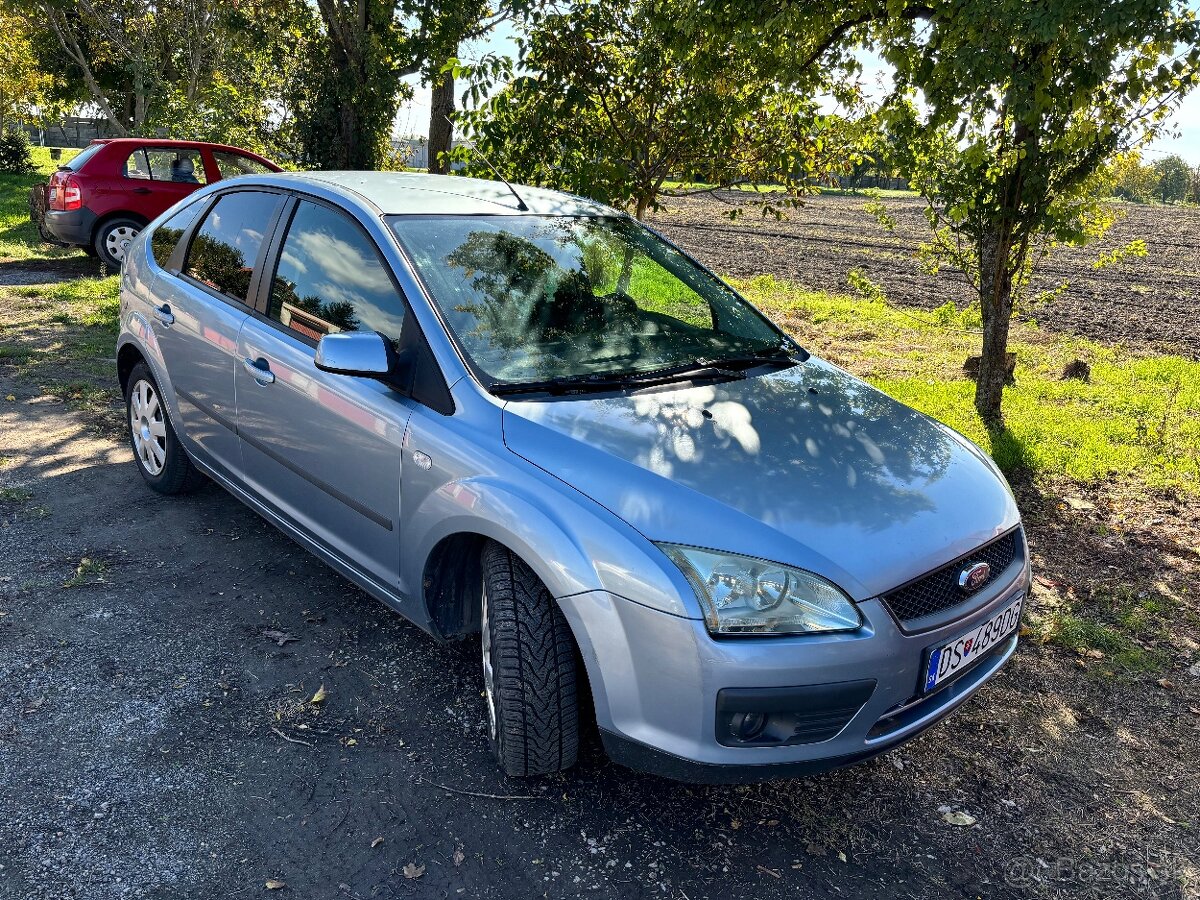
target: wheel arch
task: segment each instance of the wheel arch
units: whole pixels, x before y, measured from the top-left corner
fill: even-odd
[[[143,229],[148,226],[151,220],[143,215],[129,210],[117,209],[105,213],[99,216],[93,224],[90,239],[91,244],[95,244],[96,239],[104,225],[118,218],[123,218],[138,222]]]
[[[677,615],[686,615],[683,575],[673,572],[669,560],[652,549],[643,536],[620,519],[578,494],[549,490],[550,497],[487,477],[450,482],[429,493],[405,518],[416,527],[405,535],[404,581],[417,597],[427,628],[444,639],[468,634],[478,629],[479,558],[485,541],[494,540],[518,556],[536,575],[556,599],[595,590],[607,590]]]
[[[137,345],[132,342],[127,342],[119,348],[117,355],[117,371],[119,384],[123,395],[127,392],[128,380],[133,368],[140,362],[144,362],[147,366],[152,368],[150,363]]]

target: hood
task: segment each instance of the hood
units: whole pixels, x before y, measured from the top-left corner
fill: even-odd
[[[814,357],[788,369],[720,384],[619,395],[508,402],[503,412],[504,438],[507,448],[598,502],[652,540],[734,552],[797,566],[831,579],[856,600],[876,596],[970,551],[1015,525],[1020,517],[1006,484],[985,454],[961,436],[830,364]]]

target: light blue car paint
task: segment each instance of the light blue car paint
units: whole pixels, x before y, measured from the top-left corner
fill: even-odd
[[[309,173],[245,177],[204,188],[152,224],[130,246],[122,273],[119,359],[145,358],[158,381],[180,439],[194,462],[225,488],[357,584],[429,632],[446,631],[430,590],[437,550],[457,535],[478,535],[503,543],[533,569],[559,603],[581,652],[605,744],[622,761],[672,774],[723,780],[723,772],[770,775],[851,762],[896,745],[955,709],[1011,656],[1017,637],[933,695],[921,695],[928,652],[980,623],[1028,588],[1028,556],[1013,495],[988,457],[962,437],[819,358],[722,382],[570,397],[495,396],[476,374],[386,220],[397,215],[515,216],[520,215],[619,216],[607,207],[551,191],[517,187],[530,212],[521,214],[504,185],[471,179],[377,173]],[[350,213],[374,242],[404,295],[447,384],[454,412],[446,416],[374,380],[322,372],[313,365],[314,348],[162,267],[148,251],[150,234],[179,209],[227,190],[256,188],[314,198]],[[705,548],[784,563],[834,582],[856,604],[864,625],[851,633],[719,638],[710,635],[696,591],[654,541]],[[874,680],[870,697],[833,737],[783,746],[728,746],[716,740],[718,693],[725,688],[793,688]],[[1017,536],[1013,563],[983,590],[906,628],[880,597],[1011,532]],[[248,363],[269,362],[269,385]]]

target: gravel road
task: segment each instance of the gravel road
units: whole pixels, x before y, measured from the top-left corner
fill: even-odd
[[[692,787],[637,774],[609,764],[591,740],[576,770],[529,783],[501,777],[487,753],[474,641],[442,647],[362,594],[214,486],[186,499],[164,499],[143,487],[124,448],[95,417],[41,393],[26,380],[0,376],[0,559],[0,783],[0,897],[22,900],[259,896],[269,879],[286,883],[278,895],[311,898],[441,897],[786,898],[1112,896],[1110,882],[1081,881],[1057,860],[1094,859],[1127,880],[1153,861],[1159,868],[1122,886],[1120,893],[1180,897],[1179,878],[1198,878],[1196,834],[1185,826],[1200,805],[1195,754],[1200,718],[1178,710],[1200,705],[1200,688],[1181,671],[1183,697],[1136,681],[1096,680],[1069,658],[1031,645],[968,707],[915,743],[865,765],[813,779],[750,787]],[[1089,530],[1085,523],[1038,514],[1063,505],[1032,494],[1023,498],[1040,551]],[[1153,550],[1131,534],[1117,563],[1137,569]],[[1047,577],[1066,578],[1065,570],[1037,557]],[[976,823],[949,825],[945,815],[962,811]],[[308,702],[323,685],[328,699]]]

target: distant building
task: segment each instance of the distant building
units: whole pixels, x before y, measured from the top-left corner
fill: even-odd
[[[429,169],[429,154],[428,139],[421,136],[409,136],[407,137],[392,137],[391,144],[395,152],[404,154],[406,161],[405,165],[410,168],[423,169]],[[472,142],[465,140],[454,140],[452,146],[473,146]],[[462,164],[457,162],[452,165],[452,169],[457,170],[462,168]]]

